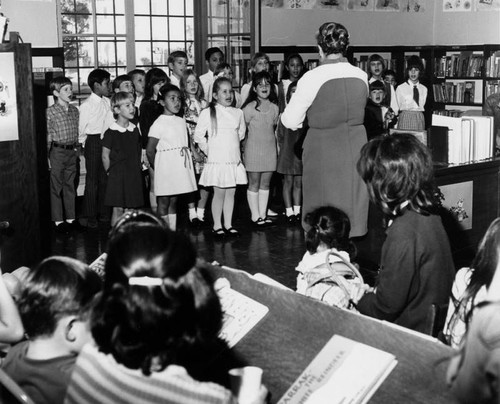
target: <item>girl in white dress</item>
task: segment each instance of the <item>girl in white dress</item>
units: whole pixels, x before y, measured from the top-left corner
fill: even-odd
[[[244,138],[246,129],[243,112],[231,106],[234,97],[230,80],[221,76],[215,80],[213,87],[212,100],[209,108],[201,111],[195,131],[194,139],[207,156],[207,160],[202,171],[199,183],[201,186],[214,186],[214,196],[212,204],[212,213],[214,224],[212,232],[215,238],[221,238],[225,236],[238,236],[239,232],[232,227],[232,218],[236,185],[247,183],[246,170],[241,160],[240,147],[240,141]],[[222,223],[222,213],[224,217],[224,231]]]
[[[164,110],[163,114],[156,120],[150,128],[147,149],[148,159],[155,172],[154,179],[154,187],[158,205],[158,213],[166,222],[172,230],[176,230],[176,213],[177,195],[194,192],[197,188],[194,172],[191,152],[188,145],[188,137],[185,119],[178,116],[182,106],[181,93],[178,87],[167,83],[159,91],[159,102]]]

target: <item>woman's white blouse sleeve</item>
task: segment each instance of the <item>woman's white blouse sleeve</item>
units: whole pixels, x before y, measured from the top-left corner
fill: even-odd
[[[313,102],[316,95],[317,89],[316,85],[311,86],[311,81],[307,72],[298,82],[296,90],[290,101],[287,105],[281,117],[281,121],[286,128],[293,130],[300,128],[306,116],[307,111]]]

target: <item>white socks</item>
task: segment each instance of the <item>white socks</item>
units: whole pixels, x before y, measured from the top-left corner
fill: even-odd
[[[258,194],[258,203],[259,217],[265,219],[267,215],[267,208],[269,196],[269,190],[265,190],[259,189]]]
[[[293,214],[296,215],[300,215],[301,207],[300,205],[294,205],[293,208]],[[287,214],[288,216],[288,213]]]
[[[198,218],[196,210],[196,208],[190,208],[188,209],[189,213],[189,220],[191,221],[196,218]]]
[[[251,220],[255,222],[260,218],[259,207],[259,192],[253,192],[249,190],[247,190],[247,199],[251,214]]]
[[[196,212],[197,216],[197,217],[200,221],[204,221],[204,215],[205,209],[203,208],[197,208]]]
[[[292,207],[287,207],[286,210],[286,216],[289,217],[295,215],[294,210]]]

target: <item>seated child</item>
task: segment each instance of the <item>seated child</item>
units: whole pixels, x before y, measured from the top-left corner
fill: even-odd
[[[362,277],[357,269],[349,263],[356,253],[355,247],[349,238],[350,228],[350,222],[348,216],[342,211],[332,206],[325,206],[308,213],[305,218],[305,222],[310,225],[310,229],[306,234],[306,245],[307,251],[295,270],[299,272],[297,279],[297,292],[323,301],[333,306],[344,308],[349,308],[352,303],[356,303],[368,287],[364,285]],[[340,276],[333,280],[330,275],[331,271],[327,264],[327,259],[332,264],[337,264],[333,267]]]
[[[191,243],[182,235],[171,231],[156,223],[138,222],[131,216],[132,222],[122,223],[109,242],[108,255],[105,266],[104,290],[96,305],[92,316],[91,329],[96,345],[87,345],[78,358],[68,391],[65,403],[114,403],[119,396],[119,403],[233,403],[234,398],[229,390],[212,382],[201,382],[195,379],[201,374],[213,373],[214,364],[219,365],[218,357],[223,346],[218,336],[222,321],[221,306],[212,284],[203,268],[196,264],[196,253]]]
[[[364,125],[366,129],[368,141],[375,137],[382,135],[388,132],[388,129],[394,127],[396,121],[396,117],[392,109],[383,105],[383,101],[386,93],[386,88],[383,82],[376,80],[369,84],[369,88],[370,92],[365,109]]]
[[[30,272],[25,282],[18,304],[19,309],[28,338],[28,340],[13,346],[8,353],[2,367],[33,401],[39,404],[54,404],[63,403],[64,398],[76,358],[85,343],[92,339],[88,327],[88,318],[92,301],[102,286],[99,277],[84,264],[74,259],[66,257],[52,257],[46,259]]]

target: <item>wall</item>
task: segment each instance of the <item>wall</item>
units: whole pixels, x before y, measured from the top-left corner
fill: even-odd
[[[261,46],[284,46],[288,45],[309,46],[315,44],[315,35],[318,28],[323,22],[330,21],[340,22],[348,29],[351,39],[351,45],[366,46],[397,45],[460,45],[483,44],[487,43],[500,44],[500,11],[490,12],[463,12],[443,13],[442,8],[442,0],[428,0],[426,12],[414,13],[363,11],[352,11],[348,12],[325,10],[294,10],[267,8],[263,8],[261,14]]]
[[[0,0],[2,6],[1,10],[9,19],[8,32],[18,31],[24,43],[29,43],[34,47],[55,47],[59,46],[58,35],[57,12],[57,0],[30,1],[26,0]],[[9,38],[7,33],[7,39]]]

